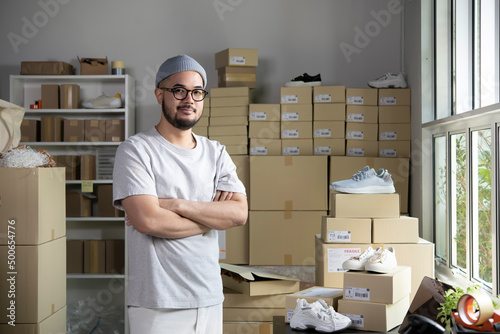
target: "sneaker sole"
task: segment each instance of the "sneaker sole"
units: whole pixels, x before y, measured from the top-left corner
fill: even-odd
[[[407,88],[407,85],[393,84],[384,84],[378,85],[370,84],[368,83],[367,85],[372,88]]]
[[[347,188],[337,187],[333,186],[331,190],[344,193],[363,194],[384,194],[395,193],[395,189],[394,186],[390,187],[384,186],[377,187],[375,186],[360,188]]]
[[[287,82],[286,84],[285,82],[285,87],[297,87],[312,86],[321,86],[322,84],[322,82]]]

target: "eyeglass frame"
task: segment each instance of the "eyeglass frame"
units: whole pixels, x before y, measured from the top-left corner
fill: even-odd
[[[196,88],[191,90],[189,90],[183,87],[175,87],[171,88],[163,87],[158,87],[158,89],[160,89],[163,91],[167,91],[172,93],[174,98],[181,101],[187,98],[187,97],[189,93],[191,94],[191,98],[196,102],[201,102],[206,98],[209,93],[209,92],[205,90],[200,88]],[[174,89],[182,89],[186,91],[186,93],[184,97],[182,98],[177,98],[174,92]],[[195,91],[200,91],[204,92],[204,95],[202,99],[200,100],[195,99],[193,95],[194,90]]]

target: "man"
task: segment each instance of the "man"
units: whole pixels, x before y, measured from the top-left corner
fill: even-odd
[[[223,293],[218,260],[219,252],[217,231],[246,224],[248,211],[245,188],[237,176],[235,166],[223,145],[192,133],[192,128],[201,117],[203,110],[203,100],[206,95],[206,72],[200,64],[187,55],[180,55],[166,60],[159,69],[156,78],[155,96],[162,109],[161,119],[155,127],[131,137],[120,145],[115,156],[114,179],[114,206],[126,212],[128,224],[127,237],[129,276],[127,302],[131,334],[192,333],[222,333],[222,311]]]

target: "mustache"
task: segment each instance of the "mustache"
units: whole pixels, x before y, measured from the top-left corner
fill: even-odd
[[[177,110],[182,109],[189,109],[193,111],[197,111],[196,110],[193,106],[189,104],[187,104],[183,105],[177,106]]]

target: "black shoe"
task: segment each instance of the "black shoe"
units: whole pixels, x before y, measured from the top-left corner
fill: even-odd
[[[306,73],[305,72],[304,74],[297,77],[286,83],[285,86],[288,87],[310,86],[320,86],[322,85],[321,78],[321,74],[319,74],[312,76]]]

